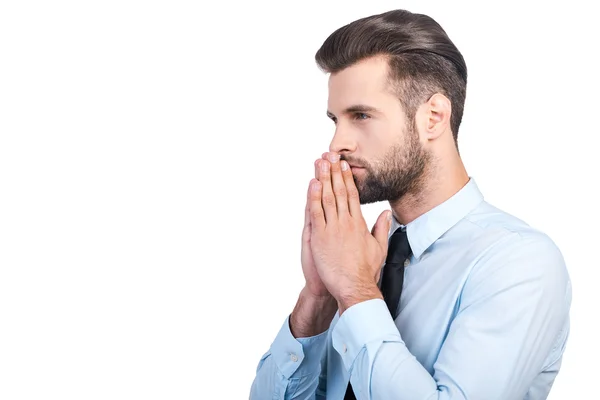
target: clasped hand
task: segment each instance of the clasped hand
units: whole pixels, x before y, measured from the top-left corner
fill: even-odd
[[[358,191],[354,181],[352,172],[346,161],[340,161],[337,153],[327,153],[315,163],[317,179],[312,179],[308,190],[306,234],[310,233],[310,249],[317,274],[327,291],[337,300],[341,311],[359,302],[374,298],[383,298],[377,286],[381,266],[387,253],[389,231],[391,224],[391,211],[384,211],[380,216],[370,232],[361,211]]]

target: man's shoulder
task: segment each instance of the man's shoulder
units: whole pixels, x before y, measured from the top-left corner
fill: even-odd
[[[463,222],[470,224],[479,229],[480,232],[491,231],[500,229],[509,232],[526,234],[536,230],[529,225],[526,221],[495,206],[485,201],[483,201],[464,218]]]
[[[470,232],[471,237],[469,241],[472,252],[478,253],[476,271],[486,270],[490,271],[499,268],[514,268],[519,274],[548,275],[559,275],[563,279],[567,279],[565,261],[559,247],[549,235],[541,230],[531,226],[523,220],[486,202],[482,203],[460,222],[466,226],[462,229]]]
[[[497,207],[483,200],[479,205],[461,220],[458,228],[464,232],[469,231],[475,238],[479,236],[492,235],[507,243],[528,241],[541,242],[551,246],[556,246],[552,239],[543,231],[530,225],[524,220]]]

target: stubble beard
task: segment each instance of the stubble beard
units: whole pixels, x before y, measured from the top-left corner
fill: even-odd
[[[425,150],[419,141],[415,127],[410,127],[407,131],[405,142],[396,144],[380,159],[375,163],[362,162],[361,166],[365,169],[362,177],[353,176],[359,193],[360,204],[367,204],[382,201],[397,202],[408,194],[417,194],[422,187],[424,182],[426,167],[431,163],[431,154]]]

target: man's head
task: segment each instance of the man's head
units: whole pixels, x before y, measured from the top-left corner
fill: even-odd
[[[328,116],[336,123],[336,130],[330,146],[330,151],[339,153],[351,165],[364,168],[353,169],[362,204],[385,200],[397,201],[407,193],[417,193],[426,183],[427,177],[438,163],[443,164],[449,152],[457,152],[457,135],[462,116],[466,93],[467,70],[463,57],[440,26],[431,17],[402,10],[397,10],[360,19],[338,29],[327,38],[314,57],[322,70],[331,74],[329,80]]]

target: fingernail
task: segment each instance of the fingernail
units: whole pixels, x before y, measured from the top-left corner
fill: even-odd
[[[342,161],[341,163],[341,167],[342,171],[347,171],[348,169],[348,165],[346,161]]]
[[[327,172],[329,168],[329,166],[328,162],[324,161],[322,161],[321,164],[321,169],[323,172]]]
[[[335,153],[330,153],[329,156],[329,161],[333,163],[337,162],[339,160],[340,156],[339,154]]]

